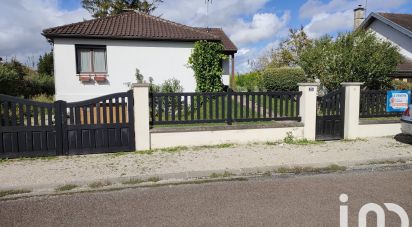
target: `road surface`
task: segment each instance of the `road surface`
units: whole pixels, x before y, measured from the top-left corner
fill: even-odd
[[[151,188],[138,188],[113,191],[72,194],[68,195],[36,197],[4,201],[0,201],[0,226],[182,226],[339,226],[339,208],[341,204],[338,197],[342,193],[346,193],[350,199],[347,203],[349,210],[349,226],[357,226],[357,220],[360,207],[367,203],[373,202],[381,205],[385,202],[395,203],[403,207],[412,220],[412,169],[369,172],[352,172],[341,174],[333,174],[302,176],[283,178],[267,178],[245,181],[212,183],[193,185],[166,186]],[[394,214],[386,210],[386,226],[400,226],[400,219]],[[375,223],[375,215],[368,215],[370,223]]]

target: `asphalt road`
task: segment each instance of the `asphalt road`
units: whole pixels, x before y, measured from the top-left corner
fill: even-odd
[[[191,185],[168,186],[153,188],[139,188],[114,191],[87,193],[81,193],[68,195],[37,197],[5,201],[0,201],[0,226],[339,226],[339,194],[346,193],[349,197],[347,204],[349,208],[349,226],[357,226],[357,220],[360,207],[367,203],[373,202],[381,205],[385,202],[396,203],[404,208],[412,220],[412,169],[407,170],[399,170],[303,176],[284,178],[269,178],[237,182],[226,182]],[[400,226],[400,218],[385,209],[386,213],[386,226]],[[374,219],[375,215],[368,215],[371,226],[376,226]]]

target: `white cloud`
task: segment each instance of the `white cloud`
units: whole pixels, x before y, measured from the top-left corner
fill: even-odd
[[[37,61],[38,56],[51,49],[51,48],[46,39],[41,34],[43,29],[51,27],[79,21],[90,18],[89,13],[82,9],[78,9],[71,11],[60,10],[58,7],[57,0],[3,0],[0,9],[0,15],[2,15],[2,19],[0,22],[0,57],[7,58],[16,57],[23,62],[27,61],[27,57],[33,57]]]
[[[238,50],[237,55],[238,56],[243,56],[247,54],[252,50],[248,48],[242,48]]]
[[[256,43],[265,42],[283,37],[287,32],[287,24],[290,18],[290,14],[287,10],[279,17],[273,12],[264,13],[260,12],[270,0],[233,0],[215,1],[210,5],[208,14],[206,9],[205,0],[199,0],[191,1],[185,0],[166,0],[155,12],[156,15],[161,15],[163,18],[181,23],[186,25],[203,27],[207,26],[214,27],[221,27],[229,36],[239,49],[236,58],[236,71],[241,73],[250,71],[250,67],[249,62],[255,59],[267,51],[265,47],[261,48],[255,46]]]
[[[192,26],[196,26],[203,27],[207,26],[214,27],[221,27],[233,40],[235,44],[241,47],[246,44],[252,44],[274,36],[285,26],[289,19],[291,13],[285,12],[280,18],[274,13],[259,13],[258,11],[263,8],[269,0],[236,0],[214,1],[209,7],[209,12],[207,13],[207,8],[204,1],[171,0],[165,2],[159,6],[155,13],[162,16],[163,18]]]
[[[337,31],[348,31],[352,29],[353,25],[353,11],[350,10],[342,12],[338,12],[331,14],[325,13],[321,13],[314,16],[310,22],[306,25],[304,29],[310,38],[318,38],[326,34],[331,33]]]
[[[226,27],[231,25],[240,16],[249,16],[255,14],[260,9],[262,9],[269,0],[234,0],[214,1],[209,7],[209,11],[207,15],[207,8],[204,0],[196,0],[192,1],[184,0],[169,0],[159,5],[159,7],[155,13],[167,19],[181,23],[194,26],[208,26]]]
[[[317,38],[323,35],[352,30],[354,17],[353,9],[358,6],[356,5],[365,4],[365,0],[333,0],[326,2],[319,0],[307,0],[300,8],[300,18],[306,19],[310,18],[310,22],[305,26],[305,30],[311,38]],[[374,0],[368,2],[367,8],[368,12],[390,11],[398,8],[408,1],[406,0]]]
[[[233,26],[234,30],[230,37],[236,44],[241,45],[250,43],[254,43],[271,38],[285,26],[289,20],[290,16],[289,12],[285,12],[281,19],[274,14],[269,13],[259,14],[255,14],[251,22],[246,22],[242,20],[239,20],[238,23]]]
[[[332,0],[328,2],[324,2],[319,0],[308,0],[301,6],[299,11],[301,18],[311,18],[319,14],[326,13],[330,13],[341,12],[355,9],[359,5],[365,5],[366,0]],[[407,0],[369,0],[367,7],[369,12],[374,11],[386,11],[398,8],[399,7],[407,2]]]
[[[265,45],[264,47],[260,48],[255,48],[251,47],[247,48],[243,48],[239,50],[237,55],[236,56],[236,72],[239,73],[245,73],[251,71],[251,66],[250,64],[260,58],[265,57],[269,57],[270,53],[280,45],[281,41],[281,40],[277,39],[270,42]]]

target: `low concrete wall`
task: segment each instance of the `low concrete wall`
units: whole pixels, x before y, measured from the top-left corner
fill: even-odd
[[[401,124],[399,123],[387,123],[383,124],[360,124],[358,127],[358,137],[362,138],[373,137],[393,136],[401,133]]]
[[[291,132],[297,138],[303,138],[303,126],[293,126],[295,127],[261,128],[237,129],[215,130],[202,130],[198,131],[188,130],[179,130],[173,131],[169,129],[161,130],[156,130],[151,132],[151,149],[170,147],[183,146],[213,145],[227,143],[240,143],[261,142],[281,140],[286,137],[288,132]]]

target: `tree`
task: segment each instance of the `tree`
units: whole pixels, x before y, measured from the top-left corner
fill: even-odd
[[[53,52],[48,52],[50,53],[45,53],[45,54],[40,56],[39,59],[37,66],[37,70],[39,74],[44,74],[52,76],[54,75],[54,69],[53,56]]]
[[[102,18],[107,16],[116,15],[121,13],[125,10],[136,10],[144,13],[151,14],[157,7],[158,3],[162,3],[164,0],[153,0],[150,2],[147,0],[82,0],[82,6],[91,13],[94,18]]]
[[[212,92],[221,91],[223,87],[222,78],[221,79],[223,72],[222,61],[228,57],[223,54],[223,45],[217,42],[197,41],[194,46],[191,56],[189,58],[189,63],[190,67],[194,70],[194,74],[196,81],[196,90],[200,92]]]
[[[292,67],[298,66],[299,58],[300,55],[303,50],[313,42],[309,39],[302,26],[300,29],[289,29],[289,33],[288,38],[281,42],[278,48],[270,50],[268,54],[259,58],[257,61],[252,62],[252,67],[257,71],[261,71],[267,68]]]
[[[22,80],[17,71],[8,66],[4,64],[0,64],[0,94],[4,94],[8,95],[15,96],[19,95],[19,92],[22,84]]]
[[[334,40],[330,37],[324,37],[316,41],[304,49],[299,57],[299,64],[304,70],[308,77],[320,79],[321,83],[329,90],[334,90],[340,87],[340,83],[345,82],[364,82],[366,87],[370,89],[385,89],[391,87],[391,79],[387,76],[392,73],[401,60],[401,56],[397,47],[387,41],[379,40],[373,33],[366,31],[359,30],[351,33],[342,33]]]

